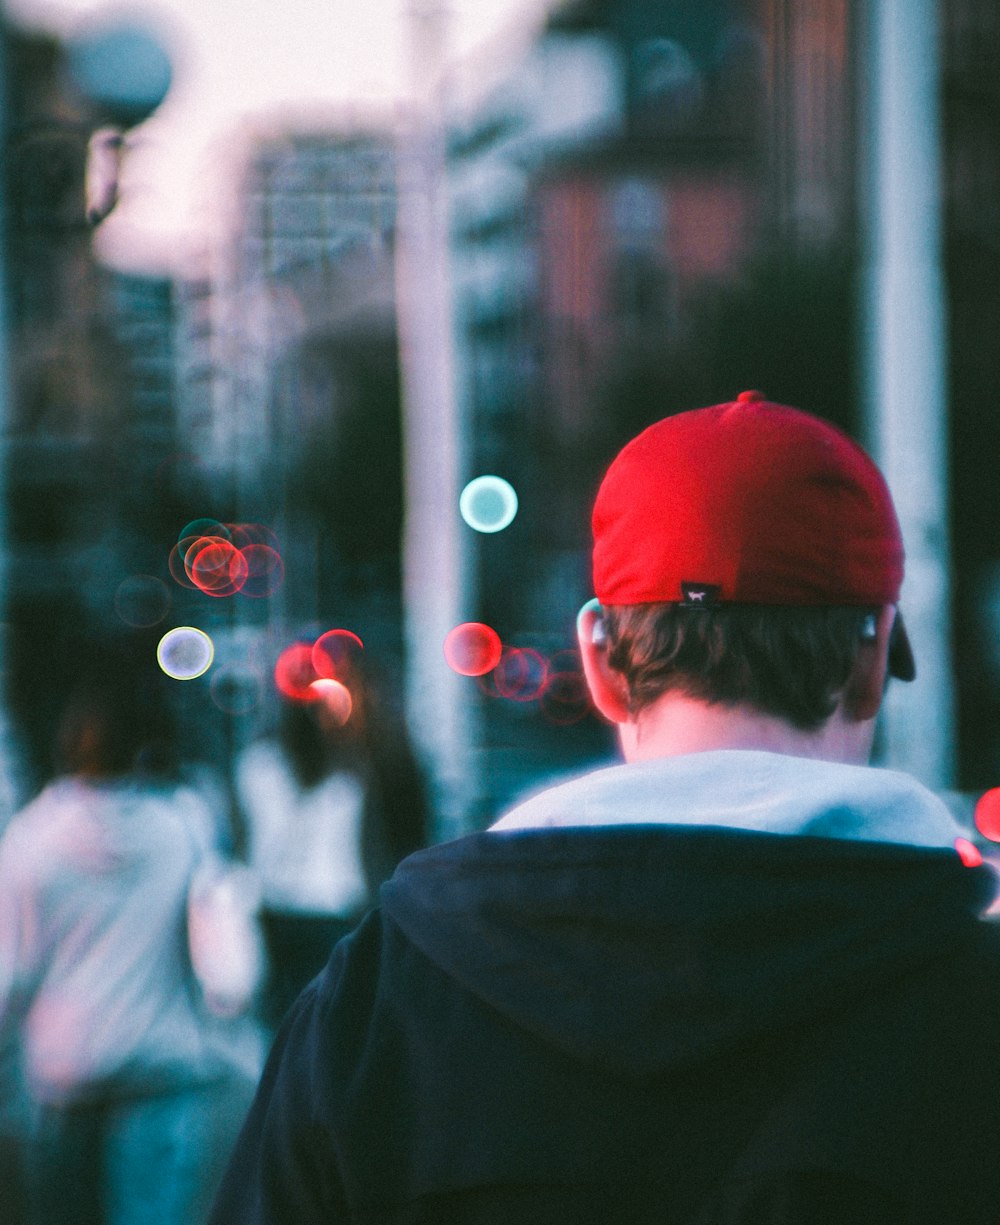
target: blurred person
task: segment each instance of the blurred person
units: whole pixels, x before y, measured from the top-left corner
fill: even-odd
[[[335,943],[355,926],[398,861],[426,843],[426,804],[421,777],[401,726],[392,726],[382,713],[372,687],[359,668],[340,664],[347,683],[334,698],[283,702],[277,735],[254,741],[237,760],[235,775],[237,798],[245,823],[248,862],[258,879],[262,904],[260,918],[267,952],[268,974],[263,1007],[264,1022],[275,1029],[298,994],[323,968]]]
[[[793,1225],[868,1222],[986,1225],[999,1217],[993,1156],[1000,1138],[1000,1082],[992,1056],[1000,1035],[1000,932],[980,918],[994,891],[991,872],[965,863],[954,845],[961,831],[942,801],[909,776],[867,765],[888,677],[912,679],[915,665],[897,605],[903,574],[903,543],[889,492],[874,463],[847,436],[817,418],[746,391],[733,402],[677,414],[650,426],[622,450],[603,477],[592,515],[594,599],[578,615],[579,644],[594,705],[617,728],[624,761],[541,791],[482,832],[411,855],[381,892],[381,905],[336,950],[322,976],[299,998],[278,1036],[217,1202],[212,1225],[312,1225],[319,1222],[642,1223]]]
[[[255,1081],[220,1035],[204,1004],[190,961],[187,924],[188,895],[196,873],[212,860],[216,838],[213,816],[196,791],[176,781],[173,730],[154,675],[146,680],[126,670],[80,683],[68,701],[58,731],[59,774],[12,821],[0,841],[0,1045],[17,1044],[18,1071],[30,1101],[30,1129],[25,1161],[30,1220],[38,1225],[194,1225],[204,1219],[222,1166]]]

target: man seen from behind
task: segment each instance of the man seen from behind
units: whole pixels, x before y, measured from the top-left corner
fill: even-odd
[[[323,974],[301,995],[282,1027],[215,1209],[214,1225],[314,1225],[334,1223],[793,1225],[860,1222],[983,1225],[1000,1220],[994,1165],[1000,1139],[1000,945],[982,914],[993,896],[992,873],[963,863],[954,846],[962,832],[943,803],[911,777],[867,765],[887,679],[911,680],[915,662],[896,606],[903,577],[902,538],[885,480],[858,445],[820,419],[745,391],[733,402],[666,417],[630,442],[609,467],[594,504],[593,600],[579,614],[580,651],[595,708],[617,727],[624,761],[537,793],[484,831],[411,855],[382,890],[381,903],[334,952]]]

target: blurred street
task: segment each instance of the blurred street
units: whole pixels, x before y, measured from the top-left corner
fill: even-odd
[[[588,511],[605,466],[623,442],[658,417],[755,389],[823,416],[867,445],[885,469],[900,512],[910,568],[901,603],[917,657],[917,682],[890,691],[876,760],[909,771],[946,797],[970,831],[973,798],[1000,783],[1000,528],[992,460],[1000,451],[1000,274],[1000,85],[989,68],[1000,51],[1000,8],[977,0],[795,4],[793,0],[538,0],[490,14],[423,0],[387,10],[385,32],[364,26],[368,76],[346,51],[328,98],[316,92],[317,47],[348,42],[348,19],[333,6],[259,6],[280,63],[302,50],[302,97],[254,95],[198,155],[184,151],[203,222],[188,235],[175,204],[167,237],[142,230],[158,200],[148,168],[191,100],[228,72],[218,49],[204,53],[187,7],[58,10],[22,0],[1,11],[3,102],[0,557],[0,830],[66,772],[57,730],[78,692],[102,676],[162,690],[176,740],[168,776],[212,810],[211,854],[245,875],[262,966],[231,1027],[252,1080],[273,1021],[265,987],[283,914],[309,912],[313,940],[353,922],[408,850],[486,827],[517,799],[551,780],[615,758],[613,735],[589,704],[575,641],[576,613],[591,596]],[[313,830],[314,864],[263,828],[245,777],[249,759],[265,792]],[[334,832],[306,794],[322,783],[348,816]],[[337,846],[338,871],[310,873]],[[254,859],[265,833],[278,850]],[[145,768],[164,744],[143,743]]]

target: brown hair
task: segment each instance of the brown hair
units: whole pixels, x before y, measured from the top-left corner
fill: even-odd
[[[816,730],[831,716],[850,673],[861,638],[863,620],[877,610],[864,607],[797,607],[765,605],[725,605],[699,609],[671,603],[606,607],[604,611],[609,665],[626,677],[631,713],[636,714],[670,690],[711,703],[751,706],[764,713],[780,717],[801,730]]]

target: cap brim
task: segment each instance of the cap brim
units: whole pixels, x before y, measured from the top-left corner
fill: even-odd
[[[888,669],[891,676],[902,681],[913,681],[916,675],[916,667],[911,645],[901,614],[897,611],[890,635],[888,654]]]

